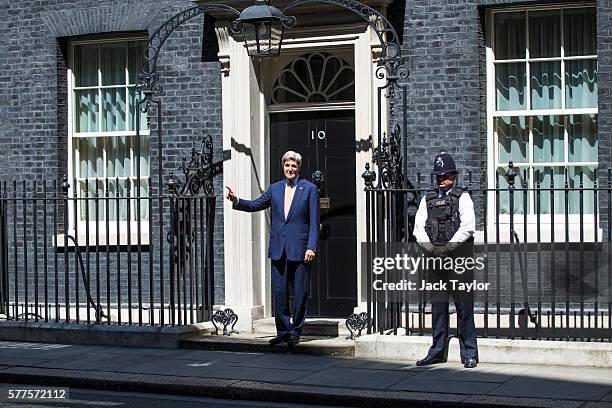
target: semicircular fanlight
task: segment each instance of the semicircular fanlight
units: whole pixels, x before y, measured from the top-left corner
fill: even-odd
[[[273,87],[271,99],[273,104],[292,103],[315,103],[338,102],[354,102],[354,70],[343,58],[327,53],[317,52],[299,56],[286,66],[281,72]]]

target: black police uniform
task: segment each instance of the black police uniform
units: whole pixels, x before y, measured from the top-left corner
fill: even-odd
[[[452,291],[452,286],[447,284],[448,291],[432,291],[431,295],[432,307],[432,327],[433,343],[426,358],[417,362],[418,366],[447,361],[449,334],[449,324],[448,299],[450,293],[453,297],[458,317],[458,325],[457,336],[460,342],[461,358],[462,362],[467,361],[466,367],[475,367],[478,357],[476,335],[473,313],[473,298],[472,293]],[[425,198],[427,213],[427,219],[425,223],[425,231],[433,247],[441,247],[447,244],[459,229],[461,222],[459,207],[460,198],[465,190],[458,187],[453,187],[446,192],[439,189],[428,192]],[[472,280],[473,271],[467,270],[460,275],[444,270],[429,271],[428,282],[435,282],[442,281],[447,282],[451,279],[468,282]],[[433,175],[441,175],[452,172],[457,173],[453,158],[448,154],[444,152],[435,157]],[[445,256],[450,257],[473,257],[473,236],[457,246]]]
[[[448,295],[452,296],[454,301],[458,319],[457,336],[460,342],[460,351],[462,363],[467,358],[473,358],[478,360],[476,333],[473,314],[473,297],[471,292],[459,291],[453,291],[449,282],[447,292],[438,291],[432,292],[431,298],[432,306],[432,324],[433,344],[428,353],[429,356],[446,361],[448,352],[449,328]],[[425,226],[425,230],[432,244],[436,247],[446,245],[458,230],[460,225],[459,200],[464,190],[458,187],[454,187],[441,196],[436,190],[427,194],[426,201],[428,216]],[[458,281],[472,282],[473,271],[468,270],[459,275],[447,271],[433,270],[428,281],[433,282],[443,281],[448,283],[450,278]],[[450,252],[447,256],[452,257],[473,257],[473,237],[469,239]]]

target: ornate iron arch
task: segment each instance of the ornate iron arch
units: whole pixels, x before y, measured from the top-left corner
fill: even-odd
[[[382,56],[378,62],[379,67],[376,72],[376,78],[382,79],[386,77],[387,81],[393,84],[398,80],[407,78],[409,74],[408,68],[404,65],[401,55],[401,49],[397,33],[387,18],[374,9],[362,3],[355,0],[295,0],[284,8],[283,13],[283,24],[288,28],[294,27],[297,23],[297,19],[293,16],[287,14],[287,11],[298,6],[310,3],[321,3],[325,4],[336,5],[352,12],[363,19],[375,32],[381,44]]]
[[[159,84],[159,77],[157,71],[157,63],[161,49],[168,38],[176,29],[186,22],[199,15],[208,13],[214,11],[228,11],[236,17],[240,16],[240,12],[231,6],[220,4],[212,4],[208,5],[201,5],[190,8],[176,14],[169,19],[156,30],[149,38],[148,45],[144,52],[139,79],[137,85],[137,89],[143,93],[145,100],[151,100],[154,96],[158,96],[163,92],[163,88]],[[146,107],[148,109],[148,102]]]

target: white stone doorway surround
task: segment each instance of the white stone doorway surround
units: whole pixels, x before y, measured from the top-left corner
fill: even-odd
[[[362,144],[371,137],[376,140],[377,122],[377,87],[383,85],[385,81],[375,78],[376,58],[380,52],[379,40],[366,23],[334,26],[318,27],[314,30],[294,28],[285,32],[282,54],[275,60],[250,60],[242,43],[236,42],[228,33],[223,22],[218,22],[216,30],[219,46],[219,55],[222,66],[222,107],[224,164],[223,169],[224,183],[244,198],[256,198],[268,187],[270,169],[269,154],[269,112],[266,93],[275,79],[273,74],[291,54],[322,51],[351,57],[355,75],[355,115],[356,141]],[[224,224],[225,305],[219,305],[215,308],[232,308],[239,318],[236,328],[241,331],[252,331],[253,321],[271,316],[270,263],[267,257],[267,242],[269,230],[269,212],[247,213],[232,210],[230,201],[223,200]],[[361,177],[367,161],[371,160],[371,151],[360,151],[356,152],[357,254],[357,298],[363,306],[365,294],[359,268],[360,262],[360,243],[365,240],[365,222],[364,183]],[[320,106],[319,109],[334,109],[334,106]],[[278,111],[278,106],[269,109]]]

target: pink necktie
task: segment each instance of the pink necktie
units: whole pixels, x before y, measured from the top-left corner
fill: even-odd
[[[294,186],[288,183],[285,189],[285,194],[284,211],[285,219],[287,219],[291,204],[293,196],[294,188]]]

